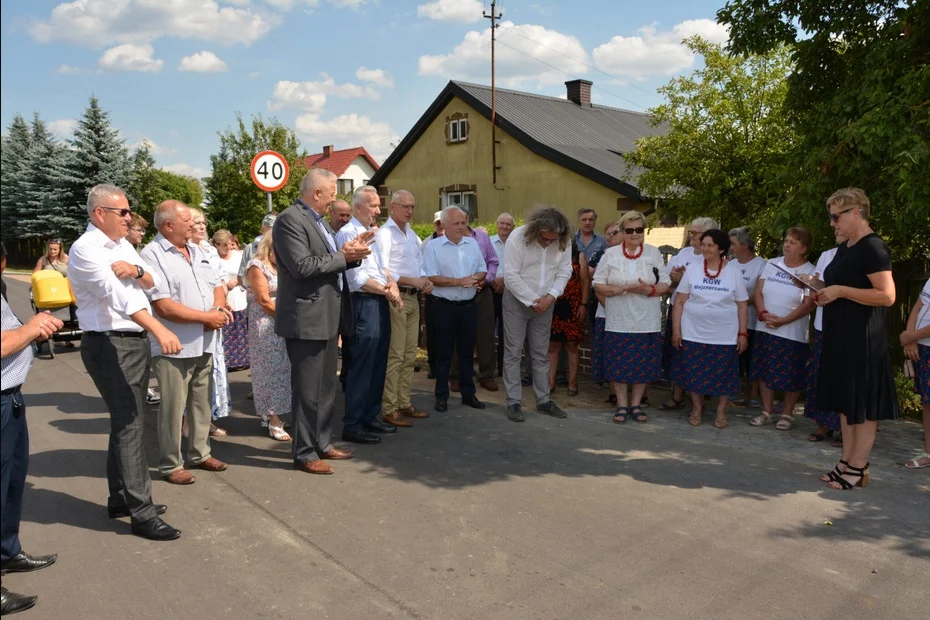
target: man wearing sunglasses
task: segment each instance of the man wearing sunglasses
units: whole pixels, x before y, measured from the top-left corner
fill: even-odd
[[[177,353],[181,348],[179,339],[154,318],[146,292],[162,282],[125,239],[132,216],[124,190],[111,185],[97,185],[89,191],[87,206],[90,223],[86,231],[70,248],[69,277],[77,303],[77,315],[82,334],[81,356],[86,369],[107,405],[111,421],[107,469],[109,490],[108,511],[110,518],[130,517],[132,534],[153,540],[174,540],[182,533],[159,518],[168,508],[153,503],[144,443],[144,397],[148,381],[151,351],[147,332],[166,351]]]

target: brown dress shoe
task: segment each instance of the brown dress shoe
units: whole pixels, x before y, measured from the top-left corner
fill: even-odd
[[[212,457],[210,457],[196,466],[201,469],[208,471],[215,472],[225,471],[228,465]]]
[[[178,469],[163,477],[166,482],[177,485],[184,485],[193,484],[196,479],[187,469]]]
[[[418,410],[412,405],[402,409],[398,409],[396,413],[402,416],[413,418],[429,418],[429,413],[425,411]]]
[[[481,387],[489,391],[494,392],[499,391],[499,386],[493,378],[486,378],[479,381]]]
[[[414,424],[408,420],[405,420],[395,413],[391,415],[383,415],[383,423],[391,425],[398,427],[410,427]]]
[[[321,453],[320,457],[321,459],[338,460],[347,460],[353,458],[354,455],[353,452],[346,450],[341,450],[336,448],[332,448],[329,452]]]
[[[321,460],[317,459],[309,462],[294,462],[294,468],[311,474],[326,475],[330,475],[334,473],[333,468],[329,465]]]

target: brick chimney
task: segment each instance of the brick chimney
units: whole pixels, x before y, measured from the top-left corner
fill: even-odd
[[[570,81],[566,81],[565,85],[567,89],[567,99],[572,102],[582,107],[591,107],[591,88],[593,83],[591,81],[580,79]]]
[[[332,156],[334,149],[334,145],[323,146],[323,156],[324,158],[328,158]]]

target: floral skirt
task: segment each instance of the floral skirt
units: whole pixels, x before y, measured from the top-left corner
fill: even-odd
[[[594,319],[594,329],[592,343],[592,378],[595,383],[599,383],[605,381],[604,372],[604,340],[606,319],[602,317]]]
[[[769,389],[777,391],[796,392],[803,390],[806,384],[808,363],[811,355],[809,344],[777,336],[764,332],[757,332],[750,367],[750,380],[758,380],[764,382]]]
[[[925,405],[930,404],[930,346],[926,345],[918,345],[920,357],[919,361],[915,365],[917,369],[917,376],[915,380],[917,387],[917,391],[921,396],[921,402]],[[924,424],[930,423],[930,420],[925,419]]]
[[[717,345],[683,341],[681,350],[674,356],[671,380],[686,391],[702,395],[717,396],[731,396],[739,393],[739,363],[736,345]]]
[[[248,330],[248,321],[247,310],[232,312],[234,321],[223,327],[224,350],[226,367],[230,371],[250,368]]]
[[[841,431],[841,420],[838,412],[821,410],[818,406],[817,397],[817,389],[820,361],[822,350],[822,331],[814,329],[812,350],[807,368],[807,379],[805,405],[805,416],[815,420],[819,426],[825,427],[836,432]]]
[[[606,379],[616,383],[631,384],[646,384],[661,378],[662,341],[661,334],[657,332],[647,333],[634,333],[604,332],[604,375]]]

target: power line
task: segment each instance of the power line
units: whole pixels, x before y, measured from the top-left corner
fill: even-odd
[[[539,58],[512,46],[498,39],[496,43],[503,45],[551,68],[570,77],[578,79],[576,76]],[[626,102],[634,106],[643,110],[647,110],[647,107],[621,96],[611,92],[601,87],[594,85],[593,87],[606,94]]]

